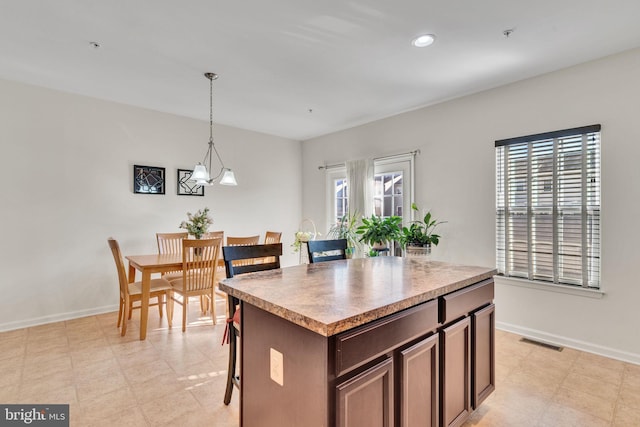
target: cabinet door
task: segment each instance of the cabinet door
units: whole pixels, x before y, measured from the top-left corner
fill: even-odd
[[[495,389],[495,304],[491,305],[472,314],[472,362],[473,366],[472,397],[472,404],[474,409],[478,407],[483,400]]]
[[[393,427],[393,359],[388,358],[352,378],[347,380],[336,386],[337,396],[336,409],[337,427]]]
[[[438,427],[438,377],[439,363],[438,334],[435,334],[400,352],[399,358],[400,362],[400,421],[401,427],[413,427],[417,426],[424,427]]]
[[[461,426],[470,415],[470,394],[471,378],[470,374],[471,338],[471,321],[466,317],[441,331],[440,344],[442,348],[441,356],[441,417],[443,426]]]

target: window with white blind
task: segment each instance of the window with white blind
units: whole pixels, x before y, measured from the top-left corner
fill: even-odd
[[[583,127],[496,141],[496,259],[499,273],[505,276],[577,286],[594,289],[600,286],[600,124]]]

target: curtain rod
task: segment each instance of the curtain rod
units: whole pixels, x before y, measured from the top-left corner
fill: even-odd
[[[402,153],[386,156],[374,158],[373,161],[390,160],[408,155],[412,155],[414,156],[421,153],[420,149],[416,149],[416,150],[404,153]],[[334,164],[328,165],[324,165],[318,166],[318,170],[326,169],[324,170],[332,169],[346,166],[346,161],[341,163]]]

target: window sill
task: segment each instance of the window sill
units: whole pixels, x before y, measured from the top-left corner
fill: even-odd
[[[509,277],[499,276],[495,275],[494,278],[496,284],[515,286],[533,289],[579,296],[597,299],[601,299],[605,294],[601,289],[590,289],[566,285],[555,284],[546,282]]]

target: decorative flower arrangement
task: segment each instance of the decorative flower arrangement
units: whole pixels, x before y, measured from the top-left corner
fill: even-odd
[[[311,219],[303,219],[299,226],[299,230],[295,234],[295,238],[294,242],[291,246],[294,248],[294,252],[299,252],[301,248],[301,244],[313,240],[321,234],[317,232],[315,224]],[[313,231],[308,231],[304,229],[304,226],[307,226],[313,229]]]
[[[186,229],[190,235],[193,235],[196,239],[200,239],[208,230],[209,225],[213,224],[213,219],[209,215],[209,208],[205,207],[204,209],[198,211],[194,214],[187,212],[188,221],[182,221],[178,228]]]
[[[315,237],[316,233],[305,231],[299,231],[295,233],[295,238],[294,242],[291,246],[294,248],[294,252],[298,252],[300,249],[301,243],[306,242],[313,239]]]

